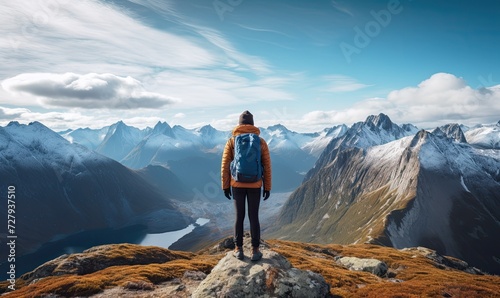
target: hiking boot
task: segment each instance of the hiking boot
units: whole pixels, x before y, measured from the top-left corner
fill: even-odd
[[[260,251],[258,247],[254,247],[253,249],[252,258],[251,256],[251,261],[257,261],[261,259],[263,255]]]
[[[237,259],[242,260],[244,259],[244,255],[243,248],[241,247],[236,247],[234,253],[234,255]]]

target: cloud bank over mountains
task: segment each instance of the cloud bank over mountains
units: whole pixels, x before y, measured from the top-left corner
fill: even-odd
[[[43,106],[62,107],[76,107],[86,109],[92,109],[107,108],[112,109],[161,108],[179,101],[176,99],[170,98],[162,94],[146,91],[139,81],[131,77],[121,77],[111,74],[98,74],[92,73],[81,75],[70,73],[61,74],[39,73],[26,73],[6,80],[2,82],[2,87],[7,91],[13,93],[21,93],[21,95],[32,96]]]
[[[139,127],[153,126],[159,120],[192,128],[210,124],[220,130],[228,130],[237,123],[237,114],[250,109],[262,127],[281,123],[296,131],[311,132],[340,124],[352,124],[372,114],[385,113],[399,123],[411,122],[421,127],[433,127],[452,122],[470,124],[494,122],[500,113],[499,84],[494,61],[495,44],[488,43],[489,52],[484,52],[480,42],[489,35],[469,34],[469,30],[496,29],[494,21],[484,25],[485,13],[495,10],[460,4],[450,17],[470,16],[467,28],[456,28],[456,35],[479,40],[467,40],[467,47],[447,42],[448,31],[441,31],[442,15],[436,12],[437,19],[428,19],[433,31],[422,34],[423,26],[415,27],[411,20],[422,19],[421,11],[433,11],[433,4],[412,2],[405,5],[405,18],[395,18],[349,65],[339,51],[339,43],[353,38],[353,26],[363,27],[371,13],[385,8],[373,2],[345,3],[297,3],[252,1],[237,4],[220,19],[211,1],[203,4],[193,0],[179,1],[81,1],[72,4],[66,0],[26,3],[8,2],[0,7],[0,55],[5,62],[0,70],[0,126],[14,119],[24,123],[40,121],[56,130],[89,126],[95,128],[106,126],[121,120]],[[393,51],[401,44],[401,37],[413,35],[403,59]],[[453,51],[440,52],[440,43],[453,44]],[[432,57],[423,50],[432,45]]]
[[[121,77],[116,75],[91,73],[82,75],[71,73],[60,74],[40,73],[26,73],[3,81],[2,86],[5,91],[20,96],[32,106],[64,108],[74,108],[69,112],[34,113],[25,108],[10,108],[0,106],[0,122],[6,122],[17,118],[20,122],[43,121],[50,127],[62,129],[86,126],[95,127],[108,125],[118,118],[109,116],[115,110],[129,110],[129,117],[123,117],[124,121],[144,127],[151,126],[163,118],[155,117],[141,117],[136,114],[136,109],[166,109],[182,105],[184,101],[163,94],[147,91],[140,81],[131,77]],[[287,112],[285,101],[282,108],[263,112],[258,116],[260,125],[272,125],[280,123],[299,131],[316,131],[338,124],[351,124],[371,114],[383,112],[400,123],[413,123],[421,127],[433,127],[452,122],[470,125],[496,122],[500,112],[500,85],[488,87],[473,88],[463,79],[447,73],[436,73],[416,86],[390,91],[385,98],[368,98],[341,110],[319,110],[297,115]],[[232,113],[223,118],[214,119],[208,123],[219,129],[229,129],[235,124],[238,114]],[[343,88],[367,87],[359,83],[352,83],[350,87],[342,84],[351,84],[348,78],[342,77],[336,88],[338,92],[342,92]],[[101,109],[100,113],[90,116],[86,115],[86,109]],[[187,113],[181,112],[172,116],[173,120],[186,118]],[[203,97],[204,92],[200,89],[199,97]],[[198,126],[203,123],[195,122]]]
[[[422,82],[415,87],[408,87],[389,92],[385,98],[369,98],[359,102],[344,110],[316,111],[310,112],[304,115],[300,122],[304,125],[326,125],[332,123],[351,123],[355,119],[362,119],[364,115],[375,114],[381,110],[400,123],[413,123],[421,127],[431,127],[438,126],[453,122],[473,124],[484,123],[494,123],[500,112],[500,85],[488,87],[484,86],[476,89],[468,85],[463,79],[447,73],[437,73]]]

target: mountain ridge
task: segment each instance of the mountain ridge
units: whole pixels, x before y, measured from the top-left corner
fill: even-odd
[[[71,143],[39,122],[33,122],[27,125],[12,122],[5,127],[0,127],[0,184],[2,191],[7,189],[8,185],[16,185],[16,216],[19,220],[16,226],[16,233],[23,236],[17,240],[16,247],[17,257],[32,253],[43,245],[80,232],[107,229],[119,229],[131,226],[141,225],[145,231],[177,230],[190,224],[193,220],[179,211],[170,199],[132,170],[109,158],[92,151],[81,145]],[[7,219],[7,209],[1,208],[2,215]],[[168,220],[158,220],[159,215],[168,216]],[[6,226],[0,231],[6,235]],[[6,247],[1,247],[1,253],[5,252]],[[2,259],[2,270],[6,263]]]
[[[387,116],[380,114],[347,128],[343,125],[311,134],[301,134],[291,131],[280,125],[273,126],[273,130],[263,129],[263,134],[275,148],[273,163],[279,178],[285,178],[276,184],[290,185],[294,181],[282,173],[295,172],[299,178],[297,165],[292,164],[286,151],[297,146],[288,146],[286,142],[294,142],[306,154],[314,145],[312,139],[329,145],[324,149],[310,175],[315,178],[314,170],[328,179],[304,180],[304,187],[299,187],[288,202],[289,207],[294,206],[278,222],[288,219],[304,219],[317,208],[326,212],[310,218],[316,222],[304,222],[290,230],[294,233],[315,230],[320,232],[308,234],[306,241],[315,241],[319,234],[331,233],[340,227],[341,217],[356,217],[356,211],[364,215],[361,221],[364,226],[351,229],[341,228],[342,241],[358,242],[371,241],[386,244],[396,240],[404,218],[414,213],[407,212],[416,206],[410,199],[417,195],[419,177],[416,172],[422,167],[417,152],[424,142],[440,144],[446,142],[443,148],[436,147],[434,151],[438,152],[451,146],[444,163],[439,163],[440,159],[425,158],[424,163],[430,170],[454,166],[450,173],[441,173],[454,178],[450,185],[455,189],[460,189],[459,205],[449,209],[456,214],[464,215],[464,208],[468,206],[479,212],[479,218],[491,220],[495,218],[496,204],[488,202],[473,203],[478,196],[495,197],[496,185],[500,180],[497,163],[489,164],[490,159],[499,160],[495,146],[463,142],[461,135],[480,135],[482,140],[494,140],[497,124],[479,126],[474,128],[452,125],[431,132],[422,130],[412,135],[416,128],[410,124],[401,126],[392,123]],[[139,181],[155,192],[161,191],[185,202],[201,195],[209,199],[204,204],[213,205],[223,197],[211,189],[220,191],[216,177],[220,162],[218,151],[228,138],[225,132],[220,132],[210,126],[189,130],[179,126],[170,127],[167,123],[158,122],[158,128],[169,128],[179,136],[189,136],[185,144],[200,146],[195,151],[197,157],[189,157],[164,164],[154,164],[133,173],[142,175]],[[68,142],[40,123],[34,122],[31,127],[50,131],[51,137],[29,141],[36,133],[25,135],[19,132],[16,138],[26,142],[20,145],[23,150],[1,150],[0,158],[11,162],[15,157],[21,162],[32,160],[46,170],[50,170],[50,175],[26,172],[26,177],[42,177],[47,185],[60,183],[61,179],[80,177],[85,168],[77,165],[82,158],[78,155],[67,154],[66,147],[76,148],[95,159],[97,164],[104,161],[104,167],[98,167],[98,173],[110,173],[109,168],[116,168],[119,164],[115,161],[111,167],[108,159],[77,144]],[[6,128],[0,128],[0,148],[5,149],[11,142],[12,136],[6,132],[11,128],[24,126],[12,121]],[[425,236],[425,243],[442,252],[453,251],[445,240]],[[56,170],[51,164],[44,164],[45,159],[31,157],[31,151],[46,154],[53,150],[58,158]],[[478,238],[486,232],[491,235],[491,229],[482,227],[483,223],[478,228],[454,227],[454,231],[461,229]],[[483,174],[465,175],[460,172],[461,164],[454,161],[459,160],[470,168],[480,163]],[[392,228],[393,233],[389,235],[382,217],[388,215],[393,222],[402,222]],[[63,190],[62,197],[68,210],[79,210],[72,205],[63,186],[58,191]],[[197,186],[187,184],[178,191],[172,191],[169,186],[175,187],[190,179],[199,181]],[[207,136],[208,143],[203,144],[203,138],[195,142],[189,139],[192,135]],[[442,181],[432,176],[426,175],[419,180]],[[103,130],[96,130],[94,137],[86,140],[98,138],[103,135]],[[478,226],[476,222],[468,217],[464,220],[471,226]],[[118,131],[128,128],[124,123],[117,123]],[[12,175],[12,167],[5,166],[3,172]],[[318,199],[309,202],[306,197],[314,194]],[[146,135],[160,135],[147,128]],[[170,136],[162,135],[169,141],[176,140]],[[485,137],[484,129],[493,134]],[[336,189],[341,196],[325,187]],[[387,176],[386,181],[373,182]],[[162,185],[163,178],[171,181]],[[366,208],[364,199],[372,208]],[[480,189],[484,181],[486,190]],[[361,188],[367,190],[359,196]],[[340,218],[333,210],[343,214]],[[359,133],[363,134],[367,139],[360,138]],[[366,168],[370,159],[372,163],[370,167]],[[350,212],[346,206],[354,206]],[[296,216],[299,212],[303,213],[300,218]],[[379,215],[379,220],[370,220]],[[331,207],[329,201],[336,201]],[[343,180],[340,185],[336,179]],[[455,249],[459,255],[464,253]],[[373,146],[379,142],[385,144]]]
[[[178,125],[171,127],[168,123],[159,121],[153,128],[145,128],[140,135],[135,128],[130,127],[121,122],[117,122],[108,128],[105,140],[93,150],[116,160],[128,167],[135,169],[140,169],[149,165],[159,165],[168,168],[186,182],[189,189],[202,189],[208,184],[213,182],[205,173],[211,173],[212,169],[219,168],[223,148],[231,133],[230,131],[220,131],[208,125],[192,129],[188,129]],[[331,139],[344,133],[347,129],[345,125],[336,126],[316,133],[299,133],[289,130],[280,123],[266,128],[260,128],[262,136],[268,143],[273,161],[273,190],[279,192],[287,192],[292,190],[300,184],[305,173],[310,169],[325,146]],[[95,134],[101,134],[106,128],[93,131],[86,129],[87,137],[82,130],[75,130],[75,135],[71,132],[66,131],[61,134],[75,143],[89,144],[88,140],[95,140],[99,138]],[[190,169],[198,163],[194,160],[199,160],[199,171],[205,175],[196,179],[190,179],[191,173],[186,173],[186,169]],[[116,127],[123,129],[130,129],[132,132],[116,134]],[[121,140],[125,134],[131,137],[120,145],[121,141],[112,142],[107,140]],[[116,152],[112,151],[113,146],[117,147]],[[291,158],[294,162],[290,163]]]
[[[383,244],[399,248],[422,245],[465,260],[484,270],[496,273],[500,272],[500,265],[496,251],[500,250],[500,242],[493,237],[500,232],[499,218],[500,186],[499,180],[500,154],[499,150],[486,150],[475,147],[463,141],[461,130],[458,126],[446,126],[432,132],[421,130],[416,134],[397,139],[393,127],[385,120],[377,122],[374,116],[363,123],[356,124],[342,137],[332,140],[302,184],[291,196],[281,211],[275,225],[280,229],[269,227],[271,237],[299,241],[343,244],[365,242]],[[379,138],[373,138],[374,127],[385,127],[390,129]]]

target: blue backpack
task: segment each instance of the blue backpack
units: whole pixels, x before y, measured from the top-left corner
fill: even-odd
[[[262,178],[261,149],[261,143],[260,138],[257,134],[249,133],[241,134],[234,137],[234,158],[230,165],[231,174],[234,180],[240,182],[255,182],[261,180]]]

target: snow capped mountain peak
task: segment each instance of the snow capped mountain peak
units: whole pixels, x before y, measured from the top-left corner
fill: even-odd
[[[290,133],[291,131],[283,125],[281,124],[275,124],[277,125],[273,125],[266,128],[267,130],[274,131],[281,131],[285,133]]]
[[[76,143],[71,143],[57,133],[37,121],[27,125],[13,122],[5,127],[0,127],[0,181],[23,186],[15,189],[21,199],[17,201],[16,209],[23,211],[23,220],[16,228],[20,234],[29,235],[15,248],[20,256],[34,251],[44,244],[83,231],[100,231],[107,228],[118,229],[129,226],[154,224],[152,215],[161,210],[163,218],[168,218],[171,223],[178,227],[183,217],[171,204],[167,197],[155,190],[152,184],[148,183],[137,174],[115,161]],[[165,227],[170,224],[165,220]],[[102,237],[95,234],[97,238]]]
[[[459,141],[461,129],[453,124],[439,128],[432,132],[421,130],[414,135],[396,125],[392,125],[383,117],[369,117],[369,121],[356,123],[341,137],[332,140],[296,191],[294,191],[284,206],[273,227],[268,232],[273,236],[290,240],[331,243],[352,243],[367,242],[393,246],[398,248],[420,246],[438,249],[447,254],[464,259],[476,266],[500,273],[498,263],[492,262],[500,245],[498,241],[490,241],[499,233],[498,210],[500,187],[500,150],[490,149],[478,149],[467,143]],[[500,128],[495,125],[482,127],[482,132],[491,137],[493,131]]]
[[[439,136],[443,136],[454,139],[458,142],[462,143],[466,143],[467,141],[461,128],[460,125],[456,124],[449,124],[436,128],[433,132],[433,133]]]
[[[103,140],[96,149],[96,151],[107,156],[119,161],[127,155],[133,148],[138,142],[140,142],[149,131],[150,130],[141,130],[137,128],[127,125],[121,121],[120,121],[110,126]]]
[[[60,135],[39,122],[32,122],[27,125],[16,122],[10,122],[2,131],[3,138],[7,138],[7,142],[0,140],[2,148],[0,155],[0,159],[5,159],[5,163],[13,163],[29,165],[32,164],[50,164],[54,163],[69,164],[76,162],[83,159],[99,159],[104,157],[98,155],[80,145],[72,144]]]
[[[110,126],[108,131],[108,135],[111,135],[117,133],[123,133],[127,131],[129,127],[121,120],[115,123]]]
[[[420,130],[417,127],[412,124],[405,124],[401,125],[401,128],[411,134],[415,134]]]
[[[21,124],[16,121],[12,121],[4,128],[8,133],[13,136],[22,136],[20,143],[27,144],[35,139],[39,139],[56,140],[59,142],[67,142],[64,138],[47,127],[41,123],[36,121],[28,124],[29,125]]]
[[[468,130],[464,133],[466,139],[468,143],[476,147],[487,149],[500,149],[500,120],[497,124],[483,125],[479,125],[472,128]]]
[[[288,140],[292,138],[294,138],[292,137],[298,134],[292,131],[291,131],[281,124],[275,124],[277,125],[270,126],[266,128],[261,128],[261,136],[264,136],[265,139],[268,139],[268,142],[273,143],[273,142],[276,143],[278,139],[280,142],[284,140]],[[300,148],[300,145],[296,145],[299,146]]]
[[[206,125],[196,129],[195,131],[197,131],[200,135],[209,136],[213,136],[216,132],[217,134],[217,130],[209,124],[207,125]]]
[[[319,170],[321,168],[326,166],[335,159],[339,150],[346,148],[357,148],[366,149],[370,147],[385,144],[413,134],[412,130],[408,131],[395,124],[384,114],[380,114],[377,116],[372,115],[367,118],[365,122],[358,122],[353,124],[346,132],[335,138],[334,137],[322,152],[315,165],[306,175],[306,179],[313,177]]]
[[[162,122],[158,121],[158,122],[154,127],[151,133],[152,134],[162,134],[173,138],[175,137],[172,129],[168,123],[166,122]]]
[[[412,139],[409,147],[415,152],[418,152],[421,166],[427,169],[435,169],[437,170],[443,167],[447,161],[447,156],[445,152],[454,151],[451,149],[452,145],[452,139],[447,137],[440,129],[437,129],[436,133],[423,130],[419,131]]]
[[[370,126],[374,126],[385,130],[390,130],[394,124],[387,115],[381,113],[378,115],[372,115],[368,116],[364,123]]]
[[[336,138],[341,136],[347,132],[348,128],[346,125],[342,124],[343,125],[340,125],[325,129],[324,131],[326,136],[331,136],[332,138]]]
[[[410,142],[410,147],[414,148],[420,145],[429,138],[429,136],[431,133],[427,131],[422,129],[413,137],[411,143]]]
[[[7,126],[7,127],[14,126],[20,126],[20,123],[17,121],[12,121],[8,123]]]
[[[384,114],[380,114],[377,116],[369,116],[365,122],[357,122],[350,128],[342,138],[338,140],[334,139],[336,143],[335,147],[342,146],[350,147],[367,148],[371,146],[379,145],[399,139],[405,136],[412,135],[413,131],[408,131],[395,124]]]

